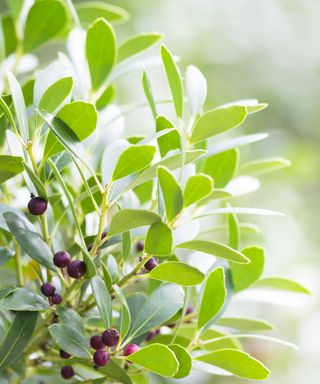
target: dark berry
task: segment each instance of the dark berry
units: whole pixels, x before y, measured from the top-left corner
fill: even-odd
[[[185,315],[188,315],[194,312],[194,307],[193,306],[189,306],[186,308]]]
[[[134,344],[128,344],[125,348],[123,352],[124,356],[128,356],[136,352],[140,349],[138,345]]]
[[[60,295],[56,293],[54,294],[50,297],[50,299],[52,304],[57,305],[61,303],[62,299],[61,295]]]
[[[151,257],[144,265],[144,266],[146,269],[146,270],[150,271],[154,269],[154,268],[158,266],[158,264],[157,260],[153,257]]]
[[[60,350],[60,357],[63,359],[68,359],[72,356],[70,354],[61,349]]]
[[[118,330],[114,329],[108,329],[102,333],[102,340],[105,345],[110,347],[115,346],[118,344],[120,336]]]
[[[91,337],[90,342],[91,347],[96,350],[101,350],[105,348],[105,344],[104,344],[101,336],[99,335],[95,335]]]
[[[157,330],[151,331],[149,332],[146,338],[147,341],[151,341],[152,340],[160,333],[160,329],[155,329]]]
[[[142,252],[144,249],[144,241],[141,240],[137,242],[136,245],[136,251],[138,252]]]
[[[91,245],[88,245],[87,249],[89,253],[92,249],[93,247],[93,244],[89,244]]]
[[[55,292],[56,289],[52,284],[48,283],[44,283],[41,287],[41,291],[44,296],[48,297],[52,296]]]
[[[60,251],[56,253],[53,258],[54,263],[57,267],[62,268],[66,267],[70,262],[71,257],[70,256],[68,252],[64,251]]]
[[[96,365],[101,367],[106,365],[108,364],[110,360],[110,356],[108,352],[107,351],[99,350],[94,353],[93,360]]]
[[[107,236],[107,232],[105,230],[103,233],[102,231],[101,240],[102,240]]]
[[[45,198],[32,196],[31,199],[28,204],[28,208],[29,212],[33,215],[42,215],[47,209],[47,201],[44,199]]]
[[[77,279],[81,278],[85,273],[87,268],[85,263],[79,260],[74,260],[69,263],[67,267],[67,272],[70,277]]]
[[[73,369],[72,366],[63,366],[61,369],[61,376],[65,379],[71,379],[74,375],[75,374]]]

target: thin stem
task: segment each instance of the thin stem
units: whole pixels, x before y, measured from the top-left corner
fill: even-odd
[[[21,250],[19,245],[15,241],[15,262],[16,266],[17,278],[18,286],[23,286],[24,284],[24,280],[21,255]]]
[[[151,259],[152,255],[146,255],[137,265],[130,273],[122,278],[118,284],[119,287],[123,287],[128,284],[129,281],[136,276],[139,271],[143,268],[146,262],[150,259]]]

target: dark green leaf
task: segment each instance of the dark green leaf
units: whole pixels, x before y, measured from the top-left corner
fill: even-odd
[[[91,279],[91,285],[94,297],[102,319],[104,324],[107,329],[111,327],[112,321],[112,308],[111,297],[107,288],[104,282],[101,277],[97,275]]]
[[[76,311],[66,307],[57,306],[57,311],[63,323],[65,323],[68,325],[75,327],[79,332],[83,334],[84,332],[84,322],[81,316]]]
[[[169,255],[172,251],[172,247],[173,241],[172,231],[168,225],[160,221],[152,224],[147,233],[145,241],[145,245],[144,247],[146,252],[153,255],[160,256],[165,256]]]
[[[124,368],[120,367],[114,360],[111,360],[105,367],[101,367],[100,366],[99,371],[103,373],[108,377],[116,381],[117,382],[124,384],[133,384],[133,381]]]
[[[23,164],[23,160],[21,157],[5,155],[0,155],[0,184],[13,177],[21,173],[24,169]]]
[[[100,260],[101,268],[102,266],[103,276],[104,282],[109,292],[112,290],[112,286],[113,282],[112,277],[106,265],[101,261]]]
[[[0,300],[0,309],[3,309],[19,311],[38,311],[46,309],[50,307],[47,300],[41,296],[36,294],[35,293],[24,288],[17,288],[16,290]]]

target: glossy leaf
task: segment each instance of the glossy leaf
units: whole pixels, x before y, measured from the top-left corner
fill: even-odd
[[[233,107],[215,109],[207,112],[200,116],[196,121],[193,128],[192,133],[190,140],[190,144],[195,144],[216,135],[227,131],[238,126],[245,120],[247,113],[245,107],[231,106]]]
[[[174,352],[175,356],[179,363],[179,367],[177,372],[175,373],[174,378],[177,379],[183,378],[188,376],[191,370],[192,366],[192,360],[191,356],[187,350],[187,349],[178,344],[171,344],[167,346]]]
[[[121,22],[125,21],[130,17],[126,10],[117,6],[100,1],[84,1],[86,2],[76,3],[75,6],[77,13],[82,24],[86,27],[93,23],[97,18],[101,17],[105,19],[109,22]]]
[[[168,152],[173,150],[180,149],[181,147],[181,141],[179,133],[176,129],[173,131],[169,132],[162,136],[157,139],[161,157],[165,157]],[[174,126],[172,122],[168,120],[165,116],[157,116],[156,121],[156,132],[160,132],[169,128],[174,128]]]
[[[116,60],[116,40],[112,26],[103,18],[99,18],[88,29],[86,41],[86,54],[90,71],[92,86],[94,90],[98,89],[106,79],[110,72]]]
[[[309,290],[299,283],[293,280],[285,278],[277,277],[264,277],[266,278],[262,278],[254,285],[255,287],[270,288],[287,291],[305,294],[309,295],[311,294]]]
[[[238,330],[242,332],[256,332],[273,330],[274,327],[271,324],[264,320],[251,318],[235,317],[224,317],[217,320],[216,324],[225,327]]]
[[[270,158],[253,161],[243,165],[240,170],[241,174],[250,175],[255,175],[253,176],[259,175],[278,170],[288,167],[292,164],[289,160],[279,157],[275,157],[277,158]]]
[[[207,83],[205,78],[202,74],[198,68],[192,65],[188,65],[186,72],[186,91],[188,96],[188,100],[190,105],[191,113],[194,117],[201,113],[202,108],[204,104],[207,94]]]
[[[165,256],[169,255],[172,251],[173,238],[172,231],[168,225],[160,221],[152,224],[149,229],[146,236],[144,248],[147,253],[158,256]]]
[[[13,177],[21,173],[24,169],[23,164],[23,160],[21,157],[5,155],[0,155],[0,184]]]
[[[46,299],[41,296],[36,294],[33,292],[24,288],[18,288],[11,293],[0,300],[0,309],[12,310],[17,311],[38,311],[46,309],[50,307]]]
[[[219,312],[222,308],[225,302],[227,293],[225,282],[225,276],[223,268],[219,267],[212,271],[211,271],[206,280],[201,300],[200,308],[199,312],[197,325],[198,329],[200,329],[210,323]]]
[[[120,45],[118,49],[117,61],[120,62],[129,58],[149,48],[158,42],[163,38],[163,34],[157,33],[152,32],[150,33],[142,33],[131,37]]]
[[[39,109],[50,113],[54,113],[69,97],[73,87],[73,81],[72,77],[65,77],[58,80],[51,85],[43,94],[39,102]]]
[[[185,187],[184,194],[184,206],[187,207],[193,204],[207,196],[212,192],[213,187],[213,183],[212,178],[206,175],[202,174],[196,174],[198,175],[191,176],[188,180]]]
[[[186,286],[192,286],[200,284],[204,279],[205,275],[196,268],[184,263],[180,262],[170,262],[165,262],[159,265],[148,273],[140,276],[144,278],[149,278],[162,281],[171,282],[179,285]]]
[[[107,329],[111,327],[112,321],[112,308],[111,297],[107,288],[104,282],[100,276],[96,276],[91,279],[91,285],[94,297],[102,319],[104,324]]]

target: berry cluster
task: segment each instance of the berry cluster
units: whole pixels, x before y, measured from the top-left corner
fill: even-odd
[[[41,286],[41,290],[42,294],[48,298],[50,304],[53,305],[57,305],[61,303],[62,299],[61,295],[56,293],[55,294],[56,288],[50,283],[45,283]]]
[[[71,261],[71,258],[68,252],[64,251],[59,251],[54,255],[53,260],[53,261],[55,265],[63,270],[63,268],[67,267],[67,272],[69,276],[76,279],[80,279],[85,273],[87,268],[85,263],[79,260],[75,260]]]

